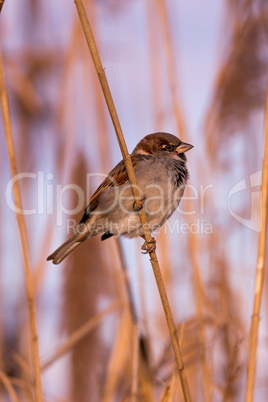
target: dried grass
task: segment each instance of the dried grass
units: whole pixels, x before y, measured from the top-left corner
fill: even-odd
[[[38,341],[36,325],[36,321],[34,301],[34,288],[31,271],[29,263],[28,248],[24,218],[18,211],[22,211],[22,204],[20,190],[18,182],[16,180],[13,185],[14,193],[14,199],[17,211],[16,215],[19,228],[24,261],[24,272],[28,305],[30,319],[32,362],[34,371],[33,375],[35,382],[35,388],[34,386],[36,400],[40,402],[42,401],[42,392],[41,383],[40,366],[38,346]],[[15,177],[18,173],[13,138],[7,92],[5,85],[2,58],[1,51],[0,54],[0,94],[2,111],[7,145],[10,167],[12,177]],[[3,372],[2,376],[2,380],[7,388],[13,400],[15,400],[13,390]]]
[[[124,253],[118,240],[101,243],[92,239],[60,268],[63,275],[61,320],[61,338],[55,332],[49,337],[55,346],[50,354],[44,351],[41,368],[45,381],[44,400],[88,400],[94,392],[96,400],[109,401],[179,401],[183,399],[174,365],[174,357],[156,293],[152,289],[146,265],[137,246],[134,251],[136,258]],[[164,280],[171,304],[181,345],[193,401],[214,400],[235,401],[244,398],[248,331],[244,317],[251,315],[241,291],[251,275],[247,270],[243,247],[247,237],[253,254],[257,236],[236,225],[219,205],[219,195],[214,193],[206,198],[206,219],[214,224],[214,233],[207,237],[190,234],[185,241],[181,234],[176,239],[162,232],[157,240]],[[112,167],[113,141],[105,105],[94,70],[91,66],[78,19],[74,18],[69,28],[69,40],[64,49],[56,43],[47,50],[27,45],[27,36],[23,38],[26,46],[16,53],[5,52],[6,85],[9,93],[16,130],[15,141],[19,171],[41,170],[39,146],[44,143],[38,130],[45,124],[53,169],[57,183],[75,182],[83,188],[85,175],[89,170],[108,172]],[[206,183],[215,180],[221,185],[231,176],[238,162],[229,151],[234,140],[242,144],[246,154],[240,167],[245,178],[260,167],[264,142],[253,116],[264,111],[265,87],[267,68],[267,6],[264,1],[228,1],[228,12],[225,22],[225,47],[221,53],[221,64],[207,116],[204,135],[200,134],[199,140],[204,142],[204,150],[196,152],[197,158],[193,164],[197,172],[191,170],[192,182]],[[177,122],[177,131],[181,137],[189,138],[180,95],[180,66],[175,66],[175,54],[178,50],[174,28],[168,23],[173,4],[164,0],[156,3],[146,0],[148,45],[147,52],[150,80],[148,87],[152,94],[150,107],[155,131],[164,129],[170,115],[163,102],[165,92],[163,76],[167,75],[172,113]],[[8,320],[3,316],[1,380],[0,399],[8,393],[10,400],[35,400],[28,344],[32,337],[27,328],[27,305],[21,285],[13,289],[18,295],[20,309],[14,314],[4,291],[1,302],[8,310]],[[45,257],[59,231],[51,214],[42,228],[42,238],[35,258],[32,240],[40,230],[39,221],[26,218],[30,244],[28,256],[36,261],[32,274],[41,342],[46,336],[46,313],[42,296],[51,267],[45,264]],[[266,383],[267,372],[259,355],[259,346],[262,339],[260,313],[266,256],[262,231],[256,275],[257,297],[253,314],[246,400],[253,401],[253,395],[261,401],[260,371]],[[100,17],[114,20],[128,11],[131,2],[113,1],[101,5],[91,0],[87,4],[94,33],[102,33]],[[64,382],[65,395],[53,396],[47,378],[56,372],[58,361],[66,371],[70,380]],[[40,3],[32,2],[24,6],[28,14],[36,16],[33,33],[37,28]],[[234,231],[242,244],[241,250],[230,250],[230,238]],[[84,88],[77,89],[77,63],[82,66]],[[9,221],[12,245],[18,243],[17,230],[13,221]],[[21,188],[23,200],[32,203],[31,186]],[[137,283],[132,284],[129,274],[133,264],[138,266]],[[250,212],[250,189],[241,210],[244,216]],[[52,83],[57,85],[58,97],[51,99],[47,90]],[[12,268],[3,260],[0,279],[3,287],[5,271]],[[5,247],[6,243],[6,227],[0,236]],[[1,183],[5,183],[7,172],[2,168]],[[5,327],[9,320],[17,321],[14,327]],[[87,147],[89,134],[95,151]],[[267,171],[263,164],[263,181]],[[96,38],[98,43],[104,39],[101,35]],[[267,196],[263,190],[263,206]],[[268,307],[263,303],[264,316]],[[187,201],[190,210],[195,205]],[[263,214],[263,226],[268,221]],[[6,7],[1,12],[2,22]],[[94,113],[89,109],[94,102]],[[68,353],[70,359],[62,359]],[[164,58],[159,62],[160,53]]]

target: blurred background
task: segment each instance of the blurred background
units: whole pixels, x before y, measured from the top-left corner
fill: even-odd
[[[193,401],[242,401],[244,397],[250,321],[252,313],[259,230],[259,201],[264,142],[264,119],[268,57],[268,3],[261,0],[208,0],[198,1],[150,0],[87,0],[85,4],[130,153],[139,140],[147,134],[159,131],[171,132],[195,147],[187,154],[190,179],[183,202],[167,224],[156,235],[158,256],[180,340]],[[174,359],[167,327],[149,258],[140,253],[142,239],[101,241],[99,236],[85,242],[58,267],[46,261],[46,257],[68,237],[73,223],[79,221],[90,194],[121,157],[120,151],[73,1],[26,0],[17,3],[6,1],[1,12],[0,35],[5,77],[10,103],[13,132],[27,233],[30,264],[33,275],[43,394],[43,401],[134,401],[133,363],[139,356],[138,401],[182,401],[181,389],[174,367]],[[0,204],[1,236],[0,250],[1,324],[0,328],[1,370],[8,376],[19,401],[33,401],[29,321],[21,245],[14,208],[6,142],[1,134],[0,180],[2,191]],[[268,280],[266,276],[259,333],[254,401],[267,401],[268,387],[268,314]],[[133,323],[138,319],[139,351],[135,346]],[[1,401],[12,400],[9,392],[1,385]],[[2,134],[4,129],[1,115],[0,125]]]

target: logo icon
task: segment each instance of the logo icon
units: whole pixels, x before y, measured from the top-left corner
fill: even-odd
[[[240,192],[247,190],[247,186],[246,179],[243,179],[234,185],[229,192],[228,197],[228,209],[232,217],[244,226],[254,231],[259,232],[261,231],[261,218],[260,203],[261,191],[259,187],[261,186],[262,174],[262,170],[250,175],[249,179],[251,196],[251,211],[250,216],[248,219],[239,215],[232,210],[230,203],[231,197]]]

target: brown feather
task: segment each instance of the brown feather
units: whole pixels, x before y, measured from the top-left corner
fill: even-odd
[[[85,223],[88,219],[92,211],[96,209],[99,203],[99,198],[102,191],[109,187],[119,186],[122,185],[128,181],[128,177],[126,169],[122,159],[110,172],[106,178],[96,190],[91,198],[89,203],[85,209],[84,214],[80,222],[80,223]],[[140,156],[136,155],[132,155],[131,157],[134,168],[136,164],[140,157]]]

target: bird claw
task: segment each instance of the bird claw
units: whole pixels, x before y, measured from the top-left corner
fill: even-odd
[[[141,253],[143,254],[147,254],[151,252],[154,252],[156,249],[156,241],[152,236],[152,240],[150,242],[146,243],[146,241],[145,241],[141,248],[141,249],[146,251]]]
[[[133,210],[136,212],[140,210],[141,210],[141,209],[143,206],[145,201],[145,197],[142,197],[140,200],[136,201],[134,201],[133,206]]]

